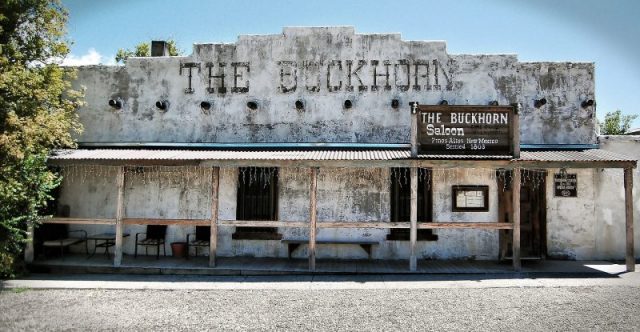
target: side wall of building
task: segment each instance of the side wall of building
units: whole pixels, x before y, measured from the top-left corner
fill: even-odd
[[[626,236],[625,215],[624,177],[622,169],[601,169],[599,173],[598,189],[596,195],[597,208],[596,213],[598,224],[596,243],[598,250],[598,258],[607,259],[623,259],[625,255],[625,242]],[[599,142],[600,148],[606,150],[622,154],[640,160],[640,136],[625,135],[623,136],[599,136]],[[640,259],[640,173],[637,167],[633,172],[634,235],[635,249],[635,257]]]

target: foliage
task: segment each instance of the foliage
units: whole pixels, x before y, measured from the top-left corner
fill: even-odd
[[[70,82],[74,77],[75,71],[59,67],[53,59],[62,59],[69,53],[69,47],[65,39],[67,14],[58,0],[3,0],[0,4],[0,276],[10,276],[20,262],[19,258],[25,243],[27,226],[36,226],[50,197],[50,191],[60,184],[60,178],[46,166],[46,159],[53,148],[74,147],[73,135],[82,130],[75,111],[82,103],[82,92],[72,90]]]
[[[151,57],[150,42],[141,42],[135,46],[134,50],[126,49],[118,49],[116,54],[115,59],[117,63],[126,63],[126,60],[130,57]],[[182,50],[178,49],[177,45],[175,41],[171,39],[167,41],[167,45],[168,51],[170,56],[175,56],[182,55]]]
[[[605,116],[604,122],[601,125],[601,135],[622,135],[626,133],[630,128],[631,124],[639,115],[622,115],[621,110],[617,110],[613,112],[608,112]]]

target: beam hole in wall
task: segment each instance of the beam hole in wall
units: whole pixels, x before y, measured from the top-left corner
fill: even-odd
[[[118,110],[122,108],[122,101],[118,98],[116,99],[110,99],[108,102],[109,106],[110,106],[115,109]]]
[[[498,106],[499,104],[497,100],[492,100],[494,101],[490,101],[488,105],[491,106]]]
[[[539,108],[545,105],[547,102],[546,98],[542,98],[534,101],[534,106],[535,108]]]
[[[439,105],[443,105],[444,106],[449,105],[448,101],[443,99],[443,101],[442,99],[439,103]]]
[[[352,101],[347,99],[347,100],[344,101],[344,108],[347,109],[351,109],[353,106]]]
[[[211,102],[206,101],[202,101],[200,104],[200,106],[203,112],[208,112],[210,109],[212,104],[211,103]]]
[[[586,100],[581,103],[582,108],[586,108],[594,105],[594,103],[595,103],[593,99],[588,99],[590,100]]]
[[[304,110],[305,106],[303,101],[299,100],[296,100],[295,104],[295,108],[298,110]]]
[[[168,107],[168,103],[169,104],[167,100],[159,100],[161,101],[157,101],[155,105],[159,110],[166,111]]]
[[[391,102],[391,107],[394,109],[398,109],[400,106],[400,101],[397,99],[393,99]]]
[[[253,101],[249,101],[248,103],[247,101],[247,107],[252,110],[256,110],[258,107],[258,106],[257,102]]]

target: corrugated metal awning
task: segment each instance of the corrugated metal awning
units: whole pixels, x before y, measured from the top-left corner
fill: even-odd
[[[247,164],[254,162],[265,164],[299,166],[333,166],[339,164],[348,167],[406,167],[410,166],[429,167],[529,167],[543,168],[564,167],[596,168],[616,167],[635,167],[636,160],[613,152],[597,149],[578,151],[522,151],[520,159],[513,159],[509,156],[501,155],[419,155],[417,159],[412,159],[408,149],[360,149],[338,150],[281,150],[271,151],[242,149],[236,150],[176,150],[140,149],[70,149],[55,151],[49,160],[54,164],[97,163],[126,165],[141,163],[159,164],[166,163],[176,164],[193,162],[214,165],[224,165]]]
[[[156,150],[134,149],[97,149],[93,150],[83,149],[76,150],[58,150],[49,158],[53,160],[364,160],[389,160],[408,159],[410,155],[410,150],[311,150],[307,151],[301,150],[273,151],[239,150],[225,150],[221,151],[215,150]]]
[[[608,161],[612,162],[629,161],[637,161],[634,159],[614,152],[598,149],[590,149],[592,150],[576,151],[522,151],[519,161],[552,161],[571,162]]]

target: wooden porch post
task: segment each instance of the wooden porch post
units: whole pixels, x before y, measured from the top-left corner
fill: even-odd
[[[513,168],[512,185],[512,205],[511,203],[512,210],[513,230],[512,251],[513,267],[516,272],[521,270],[520,236],[520,199],[521,179],[520,168]]]
[[[309,216],[310,214],[309,245],[309,270],[314,272],[316,268],[315,264],[316,242],[317,220],[317,177],[318,167],[312,167],[311,170],[310,197],[310,209]]]
[[[123,246],[123,232],[124,224],[123,226],[124,206],[124,193],[125,173],[124,166],[120,166],[118,170],[117,179],[117,185],[118,193],[117,200],[116,223],[115,247],[114,258],[114,266],[118,267],[121,265],[123,252],[122,248]]]
[[[33,245],[34,237],[34,228],[33,224],[29,224],[27,227],[26,240],[26,244],[25,248],[24,259],[26,263],[32,263],[34,259],[34,243]]]
[[[411,131],[410,135],[411,145],[411,157],[416,158],[418,154],[418,145],[417,141],[418,131],[418,110],[417,112],[418,103],[414,101],[411,105]]]
[[[210,227],[210,234],[209,257],[209,267],[216,267],[217,234],[217,228],[219,200],[219,167],[213,167],[211,171],[211,204]]]
[[[626,268],[629,273],[635,271],[634,243],[633,220],[633,168],[628,167],[624,169],[624,176],[625,198],[625,206],[626,228]]]
[[[411,184],[410,193],[410,271],[416,271],[417,269],[416,242],[417,244],[417,222],[418,184],[418,178],[417,174],[418,170],[416,167],[411,167],[410,172],[410,186]]]

